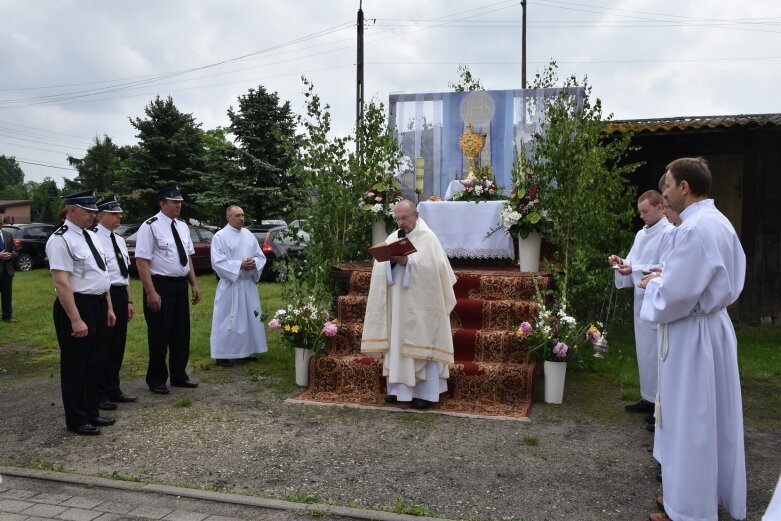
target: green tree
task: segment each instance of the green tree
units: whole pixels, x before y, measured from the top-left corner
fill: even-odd
[[[231,122],[230,132],[235,135],[241,152],[240,157],[242,169],[234,172],[240,176],[233,180],[233,189],[239,188],[243,193],[244,209],[257,218],[275,218],[289,215],[293,208],[300,180],[289,172],[296,150],[296,120],[288,101],[281,103],[277,93],[268,93],[263,85],[238,98],[238,108],[229,107],[228,114]]]
[[[78,177],[74,180],[84,189],[93,189],[101,193],[109,193],[113,191],[113,183],[114,177],[120,166],[120,148],[114,144],[109,136],[105,135],[102,140],[96,135],[94,143],[87,151],[83,158],[78,158],[71,156],[67,156],[68,163],[78,171]]]
[[[62,206],[61,193],[56,183],[53,179],[47,177],[40,183],[35,183],[30,186],[32,193],[31,218],[35,222],[43,222],[59,224],[58,211]]]
[[[204,174],[205,188],[199,193],[193,196],[200,207],[211,216],[208,221],[215,224],[225,222],[225,208],[231,204],[237,204],[243,208],[249,217],[252,217],[252,211],[254,199],[245,181],[243,166],[239,158],[241,151],[227,138],[225,129],[220,127],[202,132],[202,140],[204,148]]]
[[[10,156],[0,155],[0,199],[8,199],[12,200],[19,199],[23,199],[28,195],[24,187],[24,173],[14,156]]]
[[[540,198],[550,224],[545,238],[555,247],[556,254],[554,274],[570,305],[582,319],[589,310],[599,309],[606,287],[612,283],[613,273],[606,268],[606,255],[610,252],[623,250],[631,240],[630,226],[633,213],[634,192],[627,179],[641,164],[625,162],[630,146],[631,135],[610,136],[604,132],[605,124],[613,115],[603,116],[600,100],[591,101],[591,89],[585,78],[580,82],[572,75],[563,82],[564,87],[581,87],[581,104],[576,97],[565,93],[545,101],[546,118],[532,139],[527,167],[535,172],[541,189]],[[536,76],[534,88],[552,87],[556,80],[556,65],[553,61],[546,71]]]
[[[448,87],[457,92],[468,92],[482,90],[486,90],[484,86],[480,83],[480,79],[473,75],[468,65],[464,64],[460,64],[458,67],[458,73],[459,79],[457,83],[448,82]]]
[[[166,186],[177,185],[182,190],[187,202],[182,211],[182,217],[205,218],[204,211],[195,201],[195,196],[205,188],[203,176],[203,148],[202,133],[192,114],[183,113],[176,107],[171,97],[162,99],[158,96],[145,107],[145,118],[129,118],[131,124],[139,133],[135,135],[139,141],[137,146],[125,148],[120,152],[129,156],[123,163],[117,177],[115,190],[123,194],[122,203],[128,221],[143,218],[157,211],[156,192]]]
[[[365,190],[372,183],[377,172],[396,172],[403,161],[403,156],[397,145],[395,137],[389,134],[384,105],[372,102],[367,105],[362,126],[357,129],[354,136],[330,137],[331,119],[328,105],[323,104],[310,82],[305,79],[306,116],[300,119],[304,132],[300,139],[300,151],[291,170],[302,182],[297,213],[304,220],[304,227],[311,237],[301,262],[293,261],[287,271],[290,277],[286,290],[289,298],[304,295],[313,295],[322,303],[330,302],[330,284],[331,270],[346,261],[367,258],[366,250],[370,242],[370,215],[358,207],[358,201]],[[356,142],[360,156],[348,146]]]

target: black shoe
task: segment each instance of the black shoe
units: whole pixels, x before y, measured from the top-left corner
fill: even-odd
[[[650,432],[655,432],[655,425],[649,424],[647,425],[646,426],[646,430],[648,430]]]
[[[112,402],[113,401],[103,401],[98,404],[98,409],[101,410],[109,411],[116,410],[117,408],[117,404]]]
[[[424,410],[429,408],[435,403],[430,401],[422,399],[416,398],[412,398],[412,408],[419,410]]]
[[[645,417],[646,424],[647,423],[653,426],[655,423],[655,416],[652,414],[650,414]]]
[[[108,398],[110,402],[121,403],[131,403],[136,401],[138,397],[125,395],[126,394],[122,393],[117,396]]]
[[[216,365],[223,367],[233,367],[234,365],[232,361],[228,359],[216,359]]]
[[[98,416],[98,417],[94,418],[90,420],[90,424],[96,427],[101,426],[107,426],[114,425],[117,419]]]
[[[386,395],[384,399],[384,402],[387,403],[397,403],[398,401],[397,396],[393,395]]]
[[[625,411],[629,412],[642,413],[652,413],[654,410],[654,405],[653,403],[643,399],[642,398],[639,402],[625,406]]]
[[[197,388],[198,387],[198,383],[190,381],[191,380],[183,380],[185,381],[175,383],[173,382],[172,381],[171,386],[176,387],[193,388]]]
[[[150,391],[156,394],[169,394],[169,389],[164,385],[159,385],[155,386],[151,386],[149,387]]]
[[[99,428],[91,424],[85,424],[74,428],[68,428],[68,430],[75,433],[79,435],[98,435],[102,433]]]
[[[239,359],[240,361],[245,362],[257,361],[258,359],[259,358],[255,355],[249,355],[249,356]]]

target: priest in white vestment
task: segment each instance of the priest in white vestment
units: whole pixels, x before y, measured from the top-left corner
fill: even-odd
[[[415,409],[424,409],[439,401],[439,395],[447,390],[448,365],[454,361],[453,341],[450,323],[450,313],[457,303],[453,289],[456,278],[439,240],[419,216],[414,203],[405,200],[398,203],[393,212],[399,229],[388,237],[387,244],[406,236],[418,251],[407,256],[396,256],[385,262],[374,261],[364,323],[361,347],[362,352],[383,357],[383,374],[387,379],[387,402],[411,402]]]
[[[745,255],[733,226],[708,197],[712,176],[703,158],[683,158],[672,162],[667,168],[664,196],[684,222],[672,231],[670,247],[661,260],[663,272],[646,275],[639,284],[646,289],[640,314],[642,320],[660,323],[659,370],[654,455],[662,467],[664,513],[653,513],[651,520],[672,519],[676,521],[717,521],[719,504],[735,519],[746,519],[746,480],[743,419],[735,330],[725,307],[736,301],[743,288],[746,264]]]
[[[607,259],[611,265],[617,266],[615,276],[615,284],[617,288],[634,288],[634,328],[641,397],[640,401],[625,407],[628,412],[649,413],[653,412],[657,386],[657,324],[640,320],[639,315],[645,290],[637,286],[645,271],[658,266],[664,237],[673,228],[663,214],[664,201],[661,193],[655,190],[650,190],[643,193],[637,200],[638,214],[645,224],[637,233],[633,244],[627,256],[623,259],[613,254]]]
[[[232,364],[231,360],[247,358],[257,353],[267,352],[267,346],[264,328],[260,320],[261,308],[257,285],[266,260],[254,235],[244,227],[244,213],[240,207],[233,205],[227,209],[228,224],[214,235],[211,245],[211,265],[219,280],[215,297],[211,334],[210,339],[211,355],[219,365],[228,366]]]

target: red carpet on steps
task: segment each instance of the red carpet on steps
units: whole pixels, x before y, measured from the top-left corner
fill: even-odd
[[[458,280],[454,288],[458,303],[451,314],[456,362],[451,366],[447,392],[440,397],[440,402],[430,410],[486,416],[521,418],[530,415],[536,364],[527,355],[526,348],[514,332],[521,321],[531,319],[536,309],[534,302],[534,276],[541,290],[547,288],[552,277],[545,271],[538,274],[520,273],[517,267],[463,266],[454,269]],[[336,303],[339,333],[329,340],[326,352],[313,357],[310,362],[310,386],[294,399],[315,402],[354,404],[393,408],[409,407],[402,404],[384,404],[386,390],[380,361],[360,353],[360,343],[371,269],[369,264],[343,265],[334,275],[349,282],[345,292],[337,296]]]

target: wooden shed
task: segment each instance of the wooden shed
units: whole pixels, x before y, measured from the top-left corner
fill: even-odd
[[[635,173],[632,180],[640,193],[656,187],[669,162],[680,157],[702,156],[708,160],[714,178],[711,194],[717,206],[732,222],[740,238],[747,257],[747,271],[744,289],[732,316],[744,322],[781,324],[781,114],[760,114],[754,115],[678,117],[659,119],[610,121],[608,125],[608,132],[634,132],[632,143],[640,149],[630,154],[630,160],[645,162]]]

